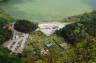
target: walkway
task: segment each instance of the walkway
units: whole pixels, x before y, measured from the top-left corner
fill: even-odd
[[[24,46],[28,38],[28,36],[29,34],[19,32],[15,30],[13,32],[13,38],[3,44],[4,46],[5,47],[6,47],[14,53],[22,53],[24,48]]]

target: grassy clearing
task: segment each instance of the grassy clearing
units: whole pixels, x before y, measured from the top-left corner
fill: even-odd
[[[29,50],[29,51],[32,51],[32,50],[34,51],[40,55],[40,52],[42,48],[47,48],[50,51],[54,50],[54,51],[62,51],[62,48],[59,47],[57,44],[55,44],[48,48],[44,45],[44,43],[55,43],[54,40],[59,43],[58,44],[65,42],[64,39],[62,37],[60,37],[55,34],[53,34],[52,36],[49,37],[45,36],[45,35],[38,31],[38,32],[32,32],[32,33],[30,33],[30,35],[29,35],[29,39],[25,48],[28,51]],[[34,49],[34,50],[33,49]]]
[[[29,42],[33,43],[34,42],[39,43],[46,42],[50,42],[48,43],[53,42],[54,42],[54,40],[59,43],[65,42],[64,41],[64,39],[63,38],[56,35],[57,34],[53,34],[53,35],[48,37],[43,34],[40,32],[34,32],[30,34],[29,38]]]

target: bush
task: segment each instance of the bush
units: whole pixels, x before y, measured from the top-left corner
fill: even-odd
[[[2,18],[0,18],[0,28],[1,28],[9,23],[8,22],[8,21]]]
[[[25,20],[18,20],[14,25],[14,29],[16,29],[16,30],[21,32],[26,33],[32,32],[37,29],[37,24],[35,24],[32,22]]]
[[[6,41],[10,39],[12,35],[12,31],[8,29],[8,21],[4,19],[0,18],[0,44],[1,44]]]
[[[90,36],[96,37],[96,11],[94,11],[90,13],[83,13],[85,14],[78,16],[80,17],[77,17],[79,20],[80,21],[76,20],[78,22],[68,25],[62,29],[58,31],[57,30],[57,34],[59,34],[61,36],[67,41],[72,44],[76,42],[82,41],[83,40],[89,37]],[[72,18],[74,18],[73,16]],[[76,18],[76,17],[75,16],[75,18]],[[71,21],[71,20],[70,19],[70,21]]]
[[[2,46],[0,46],[0,63],[20,63],[20,59],[21,60],[19,56],[18,55],[10,54],[10,51],[6,48],[5,48]]]
[[[67,41],[72,44],[74,44],[76,42],[81,41],[87,38],[88,37],[88,33],[84,30],[87,28],[83,26],[85,25],[78,23],[76,23],[68,25],[66,27],[56,32],[61,36]]]
[[[83,23],[86,28],[86,32],[91,36],[92,36],[96,37],[96,19],[93,20],[85,22],[82,22],[81,21],[82,25]]]
[[[0,0],[0,2],[9,1],[7,0]]]

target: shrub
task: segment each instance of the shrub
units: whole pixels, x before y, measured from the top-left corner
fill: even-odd
[[[14,28],[18,31],[25,33],[34,32],[32,31],[36,30],[37,26],[37,24],[35,24],[32,22],[25,20],[19,20],[14,24]]]
[[[4,19],[0,18],[0,44],[1,44],[6,41],[10,39],[12,35],[12,31],[8,29],[7,25],[8,27],[8,21]]]

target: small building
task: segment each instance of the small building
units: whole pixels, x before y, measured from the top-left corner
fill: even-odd
[[[66,49],[70,48],[69,47],[67,43],[62,43],[60,44],[59,44],[62,48]]]
[[[44,55],[49,53],[49,50],[46,48],[42,48],[41,50],[41,54]]]
[[[55,44],[51,43],[44,43],[45,46],[49,48],[50,47]]]

